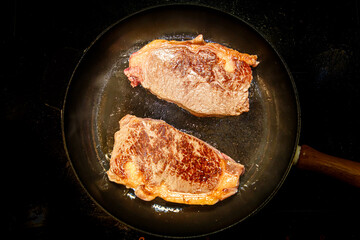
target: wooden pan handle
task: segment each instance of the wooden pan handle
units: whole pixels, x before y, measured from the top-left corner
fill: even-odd
[[[296,166],[302,169],[310,170],[326,174],[360,188],[360,163],[328,155],[320,152],[306,145],[302,145],[300,150],[299,157],[297,161]]]

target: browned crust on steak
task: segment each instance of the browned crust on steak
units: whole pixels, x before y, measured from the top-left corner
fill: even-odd
[[[148,201],[160,197],[171,202],[191,204],[213,204],[236,193],[238,189],[239,177],[244,171],[244,166],[236,162],[232,159],[206,143],[195,137],[182,132],[178,130],[161,120],[145,119],[129,115],[120,120],[120,130],[115,133],[115,141],[108,174],[110,180],[124,185],[135,190],[135,194],[140,198]]]
[[[255,67],[258,65],[257,56],[239,52],[216,43],[206,43],[203,39],[202,34],[190,41],[177,41],[155,40],[145,46],[137,52],[131,55],[129,62],[129,67],[123,71],[134,87],[140,84],[145,88],[149,89],[152,93],[162,99],[172,102],[185,109],[197,116],[215,116],[238,115],[249,110],[248,91],[252,78],[252,71],[250,66]]]

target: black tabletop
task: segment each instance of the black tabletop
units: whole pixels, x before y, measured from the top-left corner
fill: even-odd
[[[166,3],[192,3],[210,6],[234,15],[248,22],[272,44],[287,64],[292,74],[298,90],[301,108],[301,131],[300,144],[307,144],[326,153],[355,161],[360,161],[359,93],[360,89],[360,3],[353,1],[319,3],[315,2],[311,4],[293,1],[277,3],[258,1],[152,1],[138,0],[134,1],[88,1],[81,3],[70,1],[7,1],[5,5],[1,46],[3,60],[1,73],[1,116],[4,130],[3,147],[5,199],[4,207],[7,220],[6,229],[10,238],[51,239],[58,237],[72,237],[112,239],[155,239],[159,238],[132,229],[116,221],[95,204],[82,188],[69,164],[63,145],[60,117],[65,91],[73,70],[85,50],[98,35],[116,21],[145,8]],[[360,190],[354,187],[322,175],[297,169],[294,167],[278,193],[261,211],[239,224],[224,231],[201,238],[206,239],[227,239],[234,236],[250,239],[360,239]]]

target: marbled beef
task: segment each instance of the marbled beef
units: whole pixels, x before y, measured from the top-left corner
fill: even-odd
[[[139,118],[132,115],[127,115],[120,120],[120,130],[115,133],[115,141],[110,162],[110,168],[107,172],[109,179],[114,182],[124,185],[128,188],[133,188],[137,197],[144,200],[149,201],[159,197],[171,202],[191,204],[211,205],[232,195],[238,191],[239,177],[244,171],[244,166],[236,162],[228,156],[199,139],[176,129],[163,121],[146,118]]]
[[[203,36],[199,35],[195,39],[187,41],[178,41],[156,40],[153,41],[131,55],[129,61],[129,67],[123,71],[130,81],[133,87],[141,84],[144,88],[148,89],[159,98],[172,102],[185,109],[197,116],[222,116],[239,115],[244,112],[249,111],[248,89],[252,80],[252,71],[250,66],[254,67],[258,65],[257,56],[245,54],[228,48],[216,43],[207,43],[203,40]]]

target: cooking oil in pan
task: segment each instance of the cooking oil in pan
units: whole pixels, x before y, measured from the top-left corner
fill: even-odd
[[[165,122],[184,132],[192,135],[208,143],[228,155],[241,164],[245,165],[245,173],[240,179],[240,186],[239,191],[245,191],[250,188],[256,188],[257,179],[254,178],[261,169],[262,154],[268,138],[266,129],[267,123],[267,113],[262,99],[266,94],[261,86],[262,79],[258,79],[254,68],[254,77],[249,90],[250,111],[237,116],[223,117],[196,117],[185,110],[172,103],[162,100],[158,98],[147,90],[140,86],[132,88],[129,81],[123,72],[124,69],[128,67],[128,59],[131,54],[139,49],[142,45],[140,42],[137,46],[125,52],[121,53],[119,59],[108,76],[106,83],[100,96],[99,101],[96,118],[97,126],[96,136],[99,143],[99,152],[103,153],[103,160],[101,163],[105,172],[108,168],[114,141],[114,133],[119,130],[119,120],[127,114],[131,114],[140,117],[145,117],[164,120]],[[161,205],[152,205],[154,210],[158,212],[176,212],[177,210],[164,209],[164,204],[157,203],[155,199],[156,204]],[[136,198],[134,194],[128,196],[129,190],[123,187],[124,193],[128,199],[132,199]]]

